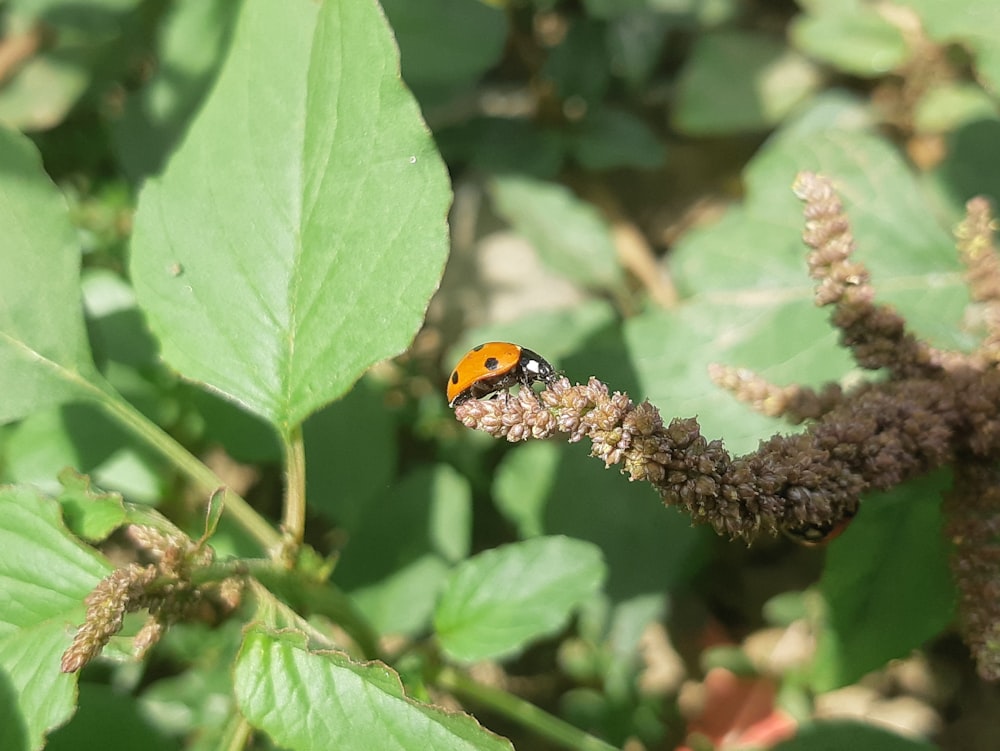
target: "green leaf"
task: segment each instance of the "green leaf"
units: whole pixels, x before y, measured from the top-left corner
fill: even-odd
[[[54,733],[46,747],[46,751],[74,751],[99,748],[103,751],[133,751],[140,748],[144,751],[170,751],[181,748],[178,741],[165,735],[162,729],[155,726],[141,704],[127,692],[99,684],[83,683],[80,687],[80,710],[68,724]]]
[[[241,710],[252,725],[267,732],[274,742],[293,751],[323,748],[345,751],[427,751],[512,751],[510,743],[483,729],[471,716],[418,703],[405,696],[397,675],[380,663],[358,664],[337,652],[313,652],[305,649],[304,640],[291,632],[278,633],[256,626],[249,628],[235,666],[234,689]]]
[[[555,632],[564,625],[574,610],[599,589],[606,573],[600,550],[589,543],[560,536],[535,538],[489,550],[461,563],[452,574],[435,613],[435,628],[443,651],[454,659],[465,661],[499,658],[517,653],[529,642]]]
[[[748,165],[745,175],[748,199],[715,225],[689,233],[673,251],[670,268],[687,299],[676,312],[651,312],[628,320],[624,330],[642,388],[633,398],[648,398],[672,416],[698,416],[705,436],[724,439],[728,449],[738,454],[755,448],[762,435],[791,430],[786,423],[758,415],[707,379],[709,363],[752,368],[776,384],[801,383],[814,386],[844,377],[853,366],[846,351],[837,346],[838,334],[827,322],[829,312],[813,305],[813,282],[808,276],[805,247],[801,241],[803,208],[789,190],[797,170],[808,169],[832,176],[841,191],[858,245],[855,256],[871,270],[877,300],[894,306],[905,315],[912,329],[938,346],[973,346],[975,333],[960,330],[968,296],[951,236],[936,220],[934,212],[896,150],[883,140],[862,131],[829,128],[841,115],[821,102],[822,119],[808,113],[770,141]]]
[[[0,609],[0,697],[0,749],[32,749],[40,747],[47,732],[65,722],[74,713],[76,677],[59,672],[61,655],[71,642],[71,627],[83,622],[85,596],[112,569],[102,558],[73,539],[62,524],[59,504],[26,488],[4,487],[0,489],[0,576],[3,605]]]
[[[515,451],[507,452],[496,471],[493,492],[498,509],[506,519],[515,525],[521,538],[535,537],[543,534],[543,519],[546,500],[554,487],[560,456],[558,449],[551,441],[533,441]]]
[[[235,20],[242,4],[239,0],[187,0],[168,5],[163,19],[158,28],[157,53],[158,69],[144,86],[126,99],[122,116],[112,123],[112,134],[117,155],[125,171],[134,182],[160,171],[167,156],[180,139],[213,84],[229,44]]]
[[[154,503],[160,499],[166,484],[162,476],[162,460],[95,404],[82,403],[36,412],[11,429],[7,446],[5,478],[18,483],[30,483],[48,492],[57,493],[59,486],[53,477],[67,465],[90,475],[102,488],[118,491],[138,502]]]
[[[586,103],[594,104],[602,99],[610,83],[611,75],[609,58],[605,49],[606,39],[605,25],[593,19],[578,17],[569,22],[565,37],[548,53],[540,74],[553,85],[559,97],[563,99],[578,98]]]
[[[955,593],[948,565],[949,548],[943,536],[940,506],[941,493],[948,487],[950,478],[943,472],[930,477],[921,478],[888,493],[866,495],[859,514],[842,536],[830,545],[820,588],[826,602],[827,622],[821,631],[811,675],[811,686],[818,692],[846,685],[895,658],[902,657],[946,627],[954,616]]]
[[[491,7],[484,3],[465,0],[423,0],[419,4],[407,0],[384,0],[382,4],[398,41],[404,78],[408,85],[419,91],[449,89],[461,84],[470,85],[501,59],[507,37],[507,14],[500,8]]]
[[[933,743],[900,735],[889,730],[858,722],[846,721],[822,721],[799,727],[794,738],[779,743],[771,747],[773,751],[841,751],[848,748],[854,751],[939,751],[939,747]]]
[[[350,519],[344,528],[350,536],[334,574],[335,581],[356,599],[358,606],[381,633],[415,634],[426,627],[450,564],[468,555],[471,530],[471,497],[467,481],[448,465],[423,466],[412,472],[388,491],[368,501],[359,519]]]
[[[491,191],[497,211],[521,234],[532,243],[547,265],[579,284],[597,287],[614,287],[620,282],[621,272],[610,228],[595,208],[578,198],[568,189],[558,184],[515,175],[497,176],[491,182]]]
[[[690,580],[703,564],[708,554],[706,543],[712,535],[705,529],[693,528],[689,516],[663,506],[658,495],[645,483],[626,483],[615,469],[606,469],[578,446],[564,445],[560,447],[561,457],[544,513],[543,528],[547,534],[562,534],[590,542],[599,547],[609,570],[604,590],[612,602],[617,603],[642,594],[675,590]]]
[[[590,170],[601,170],[623,167],[650,169],[660,166],[666,156],[663,146],[651,129],[639,118],[626,111],[609,108],[600,108],[590,113],[578,124],[571,137],[572,153],[580,165]]]
[[[86,381],[96,377],[85,332],[79,284],[80,259],[76,235],[69,220],[65,200],[44,172],[36,148],[23,136],[0,130],[0,214],[0,300],[0,379],[5,391],[0,403],[0,423],[14,421],[40,409],[81,398],[94,391]]]
[[[307,484],[310,510],[323,515],[350,530],[355,530],[358,516],[364,512],[372,499],[391,485],[395,476],[399,448],[392,414],[385,406],[385,392],[368,378],[358,382],[346,396],[311,417],[303,426],[307,455]]]
[[[343,395],[368,367],[403,350],[421,323],[425,307],[438,282],[448,246],[445,218],[450,196],[447,176],[413,99],[399,79],[396,47],[375,0],[324,4],[295,0],[283,4],[247,2],[238,21],[230,52],[213,91],[161,179],[146,183],[135,219],[131,270],[138,298],[162,344],[164,358],[188,379],[203,382],[286,431],[322,406]]]
[[[816,89],[820,82],[819,73],[812,64],[796,52],[789,50],[783,40],[739,31],[720,31],[699,36],[678,81],[679,91],[673,122],[678,131],[699,136],[730,134],[765,130],[781,121]]]
[[[824,7],[817,12],[798,16],[791,25],[791,37],[800,50],[811,57],[821,60],[849,74],[872,77],[883,75],[904,64],[911,54],[901,31],[873,7],[857,2]]]
[[[103,540],[115,529],[124,524],[127,516],[121,496],[115,493],[105,493],[93,490],[88,476],[78,474],[70,468],[59,473],[59,481],[63,487],[58,499],[61,505],[66,524],[77,535],[89,541],[96,542]]]

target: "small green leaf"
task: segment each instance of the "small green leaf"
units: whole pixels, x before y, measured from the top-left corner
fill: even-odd
[[[569,189],[557,184],[521,176],[509,175],[494,178],[491,183],[492,194],[497,210],[515,229],[532,243],[547,265],[580,284],[597,287],[614,287],[620,282],[621,272],[609,226],[596,209],[574,195]]]
[[[103,540],[115,529],[122,525],[126,519],[126,513],[121,496],[116,493],[106,493],[92,490],[89,476],[79,474],[71,469],[66,469],[59,473],[59,481],[63,487],[58,499],[62,507],[66,525],[77,535],[89,541],[96,542]]]
[[[348,519],[345,528],[350,537],[335,570],[335,582],[356,597],[359,607],[380,632],[414,634],[426,628],[449,564],[468,555],[471,530],[471,496],[467,481],[448,465],[424,466],[412,472],[386,492],[368,501],[359,519]]]
[[[452,574],[435,614],[435,627],[443,650],[454,659],[468,661],[499,658],[518,652],[530,641],[554,632],[563,626],[576,608],[599,589],[606,572],[600,550],[593,544],[561,536],[535,538],[486,551],[460,564]]]
[[[493,490],[497,507],[507,520],[516,525],[519,535],[523,538],[536,537],[544,533],[543,521],[546,501],[556,482],[556,474],[561,456],[557,448],[553,443],[545,441],[533,441],[515,451],[506,453],[497,470]]]
[[[205,528],[203,534],[202,541],[209,540],[216,532],[224,510],[226,496],[231,491],[227,488],[219,488],[212,493],[209,499],[206,510]]]
[[[71,717],[75,705],[76,677],[60,672],[60,658],[72,639],[71,627],[83,622],[85,597],[111,569],[103,559],[71,537],[62,523],[59,504],[27,488],[0,487],[0,577],[3,584],[0,612],[0,697],[0,749],[33,749],[41,747],[45,734]]]
[[[399,79],[396,45],[375,0],[326,4],[295,0],[283,3],[247,2],[240,15],[229,54],[213,90],[161,179],[148,181],[139,200],[132,249],[132,273],[138,298],[162,344],[164,358],[187,378],[204,383],[286,431],[324,405],[342,396],[368,367],[403,350],[422,321],[425,307],[439,280],[448,247],[446,216],[450,195],[447,175],[414,101]]]
[[[791,27],[791,37],[800,50],[811,57],[824,61],[849,74],[872,77],[886,74],[906,62],[910,54],[901,29],[891,23],[874,7],[859,3],[822,8],[817,13],[797,16]]]
[[[260,626],[249,628],[235,666],[234,689],[241,710],[252,725],[265,731],[280,746],[296,751],[324,748],[340,751],[428,751],[512,751],[510,743],[483,729],[471,716],[418,703],[405,696],[397,675],[381,663],[358,664],[337,652],[313,652],[305,649],[304,640],[294,633],[270,631]]]
[[[789,49],[782,39],[739,31],[711,32],[698,37],[678,82],[679,92],[673,123],[681,132],[699,136],[761,131],[780,122],[819,86],[820,76],[814,65],[797,53]]]
[[[941,531],[940,497],[949,484],[947,472],[921,478],[888,493],[867,495],[858,516],[845,533],[830,545],[820,587],[827,606],[827,623],[820,636],[810,682],[816,691],[827,691],[850,683],[892,659],[903,656],[945,628],[954,616],[955,592],[948,566],[948,546]]]
[[[665,152],[662,144],[647,124],[636,116],[626,111],[609,108],[601,108],[589,113],[577,126],[571,137],[571,150],[579,164],[589,170],[601,170],[624,167],[633,167],[641,169],[650,169],[660,166],[664,162]]]
[[[0,300],[0,381],[4,386],[0,407],[0,423],[10,422],[47,407],[82,398],[94,391],[88,380],[97,379],[87,340],[82,312],[79,277],[80,258],[76,234],[69,220],[65,199],[44,172],[38,152],[26,137],[0,129],[0,235]]]

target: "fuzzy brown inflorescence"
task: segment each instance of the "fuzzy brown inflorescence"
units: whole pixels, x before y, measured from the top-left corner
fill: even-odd
[[[719,534],[750,540],[761,532],[828,527],[854,514],[863,492],[884,490],[943,465],[979,467],[1000,457],[1000,281],[1000,259],[993,244],[992,222],[986,201],[971,201],[957,235],[968,283],[987,332],[982,346],[970,354],[933,348],[907,330],[906,321],[892,308],[876,303],[869,271],[851,256],[855,245],[847,215],[830,181],[806,172],[796,181],[795,192],[804,201],[809,272],[817,281],[815,303],[832,308],[831,321],[841,331],[841,342],[862,368],[886,372],[887,379],[864,383],[846,392],[833,383],[818,391],[800,386],[774,386],[750,371],[716,366],[711,378],[763,412],[809,423],[803,434],[772,436],[750,454],[733,458],[718,440],[705,439],[695,418],[676,418],[665,424],[656,408],[646,402],[638,404],[592,377],[587,384],[573,385],[562,377],[537,395],[526,389],[489,400],[472,400],[456,407],[456,417],[467,426],[513,442],[567,433],[570,441],[592,440],[591,454],[610,465],[620,465],[630,479],[651,482],[666,503],[684,508],[696,522],[710,524]],[[974,509],[973,518],[990,521],[973,530],[960,521],[952,523],[959,542],[953,564],[964,601],[963,622],[984,676],[1000,679],[1000,609],[990,604],[1000,600],[1000,552],[994,527],[1000,527],[1000,496],[995,480],[980,472],[967,473],[951,493],[952,519],[965,519],[956,509]]]
[[[134,650],[139,658],[157,642],[170,624],[190,618],[209,600],[221,605],[223,610],[231,610],[238,602],[231,579],[198,585],[191,580],[192,568],[209,564],[212,559],[212,549],[192,542],[182,534],[170,534],[149,526],[132,525],[126,529],[128,537],[154,562],[147,565],[131,563],[116,569],[101,581],[86,598],[86,618],[62,657],[61,670],[66,673],[78,671],[98,655],[111,638],[121,630],[126,614],[146,609],[150,617],[134,638]]]

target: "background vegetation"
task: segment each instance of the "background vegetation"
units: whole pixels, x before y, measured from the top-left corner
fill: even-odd
[[[715,537],[587,455],[587,447],[540,441],[511,447],[461,427],[445,404],[443,381],[469,346],[496,339],[528,345],[578,382],[592,375],[671,416],[697,416],[705,434],[741,454],[789,425],[752,412],[707,378],[710,363],[752,368],[777,383],[851,382],[859,377],[811,294],[792,180],[806,168],[835,178],[880,300],[898,307],[918,334],[937,345],[970,350],[979,334],[950,234],[970,196],[1000,196],[1000,10],[992,0],[800,0],[383,1],[386,21],[371,1],[8,0],[0,5],[0,384],[0,507],[0,747],[175,748],[653,748],[993,748],[997,692],[979,680],[952,627],[954,597],[938,505],[947,472],[865,501],[852,527],[823,551],[763,538],[750,548]],[[138,562],[155,574],[131,599],[123,631],[79,675],[58,672],[89,593],[104,576]],[[136,634],[152,646],[140,661],[132,656]]]

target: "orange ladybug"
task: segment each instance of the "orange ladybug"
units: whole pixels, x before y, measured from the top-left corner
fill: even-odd
[[[841,519],[832,521],[825,524],[804,524],[799,526],[787,527],[782,530],[788,538],[801,545],[809,547],[815,547],[824,546],[841,535],[847,528],[855,516],[856,511],[849,511]]]
[[[515,344],[503,342],[488,342],[475,347],[463,356],[450,375],[447,386],[447,396],[450,408],[472,399],[478,399],[518,384],[529,390],[534,382],[551,383],[558,375],[554,368],[535,352]]]

